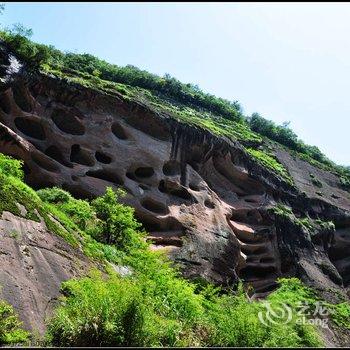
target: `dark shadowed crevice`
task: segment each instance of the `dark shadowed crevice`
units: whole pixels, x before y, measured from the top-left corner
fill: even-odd
[[[83,123],[77,117],[62,110],[55,109],[52,113],[51,117],[56,126],[62,131],[69,134],[74,135],[82,135],[85,133],[85,129]]]
[[[109,164],[111,163],[112,159],[111,157],[99,151],[96,151],[95,156],[96,160],[100,162],[100,163]]]
[[[9,114],[10,114],[11,110],[11,104],[9,100],[9,98],[7,94],[3,93],[4,94],[0,94],[0,107],[4,113]]]
[[[149,198],[146,198],[141,201],[141,205],[146,209],[150,211],[155,213],[164,215],[168,213],[168,208],[163,204],[153,199]]]
[[[200,191],[200,187],[196,184],[192,183],[189,183],[189,188],[192,190],[197,192]]]
[[[15,102],[20,109],[26,112],[30,112],[32,111],[32,107],[30,101],[28,100],[26,92],[23,87],[15,86],[14,85],[12,89],[13,95],[13,99],[14,97]]]
[[[81,146],[77,144],[73,144],[71,148],[70,161],[73,162],[83,165],[89,166],[93,166],[95,163],[95,162],[92,156],[85,150],[80,147]]]
[[[172,160],[167,162],[166,162],[163,167],[163,171],[164,175],[168,176],[172,176],[179,175],[181,171],[180,163],[176,161]]]
[[[40,122],[30,119],[22,117],[19,117],[14,120],[15,125],[19,131],[20,131],[27,136],[33,138],[40,140],[45,140],[46,136],[43,128]]]
[[[149,167],[140,167],[136,169],[134,173],[135,173],[136,177],[141,178],[148,178],[154,175],[154,171],[153,168]]]
[[[214,203],[210,200],[208,199],[206,199],[204,203],[204,204],[207,208],[214,209],[215,207]]]
[[[135,174],[132,172],[126,172],[126,177],[134,181],[137,181]]]
[[[91,170],[86,173],[86,176],[90,176],[96,178],[113,183],[116,185],[123,185],[124,182],[123,181],[120,176],[110,171],[105,170],[101,169],[102,170]]]
[[[40,167],[50,172],[55,172],[59,173],[60,171],[60,170],[57,164],[56,164],[49,158],[41,154],[34,153],[32,156],[32,160]]]
[[[128,137],[124,129],[118,122],[114,122],[112,125],[111,129],[113,134],[118,138],[122,140],[124,140],[128,139]]]
[[[59,148],[53,145],[51,146],[50,146],[46,149],[45,154],[62,164],[63,165],[72,168],[73,166],[72,164],[66,161],[64,157]]]
[[[158,188],[160,192],[170,194],[176,197],[186,200],[192,200],[193,202],[197,202],[197,200],[190,194],[186,188],[178,184],[175,187],[173,183],[169,184],[166,180],[160,180]]]

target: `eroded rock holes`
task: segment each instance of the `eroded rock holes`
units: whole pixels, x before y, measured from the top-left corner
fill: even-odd
[[[92,166],[95,164],[94,160],[90,154],[86,150],[82,149],[80,145],[76,144],[73,144],[71,148],[70,161],[73,162],[83,165],[88,166]]]
[[[40,140],[45,140],[46,136],[45,135],[44,129],[40,123],[40,122],[35,120],[22,117],[19,117],[14,120],[15,125],[19,131],[20,131],[27,136],[33,138]]]
[[[55,109],[52,113],[51,117],[56,126],[62,131],[69,134],[74,135],[82,135],[85,133],[85,129],[83,124],[79,119],[79,118],[62,110]]]

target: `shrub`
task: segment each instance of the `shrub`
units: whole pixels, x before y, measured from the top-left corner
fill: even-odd
[[[350,191],[350,178],[344,177],[340,177],[340,183],[343,188]]]
[[[12,307],[4,301],[0,301],[0,347],[6,345],[11,345],[26,343],[29,341],[29,333],[21,328],[22,323],[19,320]]]
[[[331,316],[333,320],[338,326],[350,329],[350,306],[349,302],[345,302],[334,305],[331,306],[332,310],[332,314]]]
[[[0,153],[0,171],[6,175],[14,176],[15,177],[21,180],[23,180],[24,176],[24,173],[22,169],[23,164],[23,160],[18,160]]]
[[[45,202],[57,204],[69,203],[68,202],[74,199],[73,198],[67,191],[57,187],[51,187],[53,188],[46,188],[38,190],[37,193],[41,199]]]
[[[66,296],[64,299],[64,306],[59,307],[56,311],[48,327],[48,339],[50,343],[56,346],[132,346],[141,343],[142,329],[144,322],[144,315],[145,311],[142,304],[140,291],[136,284],[128,280],[122,280],[117,277],[112,277],[105,281],[100,274],[96,272],[89,277],[78,280],[73,280],[63,283],[63,292]]]
[[[217,296],[215,302],[211,304],[209,316],[214,326],[214,331],[211,337],[210,344],[216,346],[239,347],[291,347],[320,346],[322,343],[317,333],[313,327],[309,325],[299,325],[296,319],[296,306],[298,301],[305,300],[309,297],[309,293],[301,283],[296,279],[283,279],[279,281],[281,286],[268,297],[272,309],[277,310],[281,303],[289,303],[293,310],[293,316],[289,323],[283,323],[284,319],[279,322],[266,324],[262,323],[259,317],[259,312],[264,312],[265,309],[262,302],[254,301],[250,301],[245,294],[241,284],[234,295]]]
[[[81,229],[84,230],[87,228],[88,223],[92,222],[95,218],[95,214],[93,210],[88,201],[84,200],[76,199],[68,192],[60,188],[55,187],[38,190],[37,193],[43,201],[48,203],[57,205],[57,209],[58,208],[71,218],[70,219]]]
[[[288,183],[292,185],[293,184],[293,180],[289,174],[286,168],[272,155],[271,155],[264,151],[258,150],[251,148],[246,148],[246,151],[254,158],[260,163],[267,168],[271,170],[278,175]]]
[[[93,200],[91,204],[96,213],[97,217],[99,220],[96,224],[96,228],[93,234],[96,239],[109,244],[114,244],[121,248],[126,248],[133,238],[134,231],[141,227],[134,217],[134,209],[128,206],[119,203],[118,199],[126,194],[120,189],[114,191],[111,187],[107,187],[105,194]]]

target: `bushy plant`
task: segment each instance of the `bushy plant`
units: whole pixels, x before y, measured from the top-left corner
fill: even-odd
[[[60,188],[56,187],[48,188],[41,189],[37,191],[38,196],[45,202],[49,203],[54,204],[62,211],[69,216],[78,227],[83,230],[87,229],[87,224],[95,219],[95,214],[93,210],[88,201],[79,199],[75,199],[70,193]]]
[[[23,324],[19,320],[17,315],[14,312],[13,307],[4,301],[0,299],[0,346],[21,344],[28,343],[29,339],[29,333],[21,328]]]
[[[121,248],[125,247],[129,244],[133,237],[134,232],[141,227],[134,217],[134,208],[119,203],[119,198],[124,196],[125,194],[123,190],[119,189],[115,191],[111,187],[107,187],[105,194],[93,200],[91,204],[96,213],[96,215],[99,220],[96,224],[96,229],[93,234],[96,239],[109,244],[114,244]]]
[[[249,300],[244,292],[242,285],[239,285],[237,292],[216,297],[215,302],[210,304],[209,314],[211,321],[215,325],[211,337],[210,344],[216,346],[241,347],[293,347],[320,346],[322,343],[315,329],[309,325],[300,325],[295,317],[297,303],[301,300],[308,300],[309,295],[304,286],[296,279],[283,279],[279,281],[280,287],[268,297],[272,309],[276,310],[284,303],[290,302],[293,312],[293,316],[289,322],[284,323],[285,320],[277,320],[264,324],[258,314],[266,312],[263,302]]]
[[[332,311],[331,315],[332,319],[338,326],[350,329],[350,303],[348,302],[344,302],[337,304],[333,305],[329,305]]]
[[[4,154],[0,153],[0,171],[6,175],[14,176],[15,177],[22,180],[24,177],[24,173],[22,169],[23,164],[23,160],[18,160]]]
[[[68,203],[69,201],[73,200],[73,198],[70,194],[70,193],[58,187],[53,187],[51,188],[47,188],[41,189],[37,191],[38,196],[45,202],[51,203],[58,204]]]
[[[100,273],[95,272],[92,276],[78,280],[73,280],[63,283],[62,289],[66,296],[64,299],[64,306],[59,307],[55,312],[48,329],[50,343],[56,346],[131,346],[140,344],[142,336],[142,329],[144,322],[144,316],[145,310],[143,309],[142,298],[138,286],[130,280],[122,280],[115,276],[108,279],[104,280]]]
[[[278,175],[288,183],[293,185],[293,180],[289,174],[286,168],[271,154],[269,154],[265,151],[255,149],[251,148],[246,148],[246,151],[254,158],[260,163],[267,168],[271,170]]]
[[[343,176],[341,177],[340,178],[340,183],[342,187],[343,188],[349,191],[350,191],[350,177],[347,177]]]

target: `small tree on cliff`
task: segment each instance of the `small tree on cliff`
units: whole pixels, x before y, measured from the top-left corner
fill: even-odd
[[[139,229],[141,225],[136,220],[133,215],[134,213],[134,209],[118,202],[118,198],[125,196],[125,192],[120,189],[114,191],[111,187],[107,187],[106,191],[104,195],[93,200],[91,204],[96,212],[96,215],[99,220],[94,233],[95,238],[108,244],[114,244],[121,248],[124,248],[131,243],[133,236],[135,236],[135,232]]]

